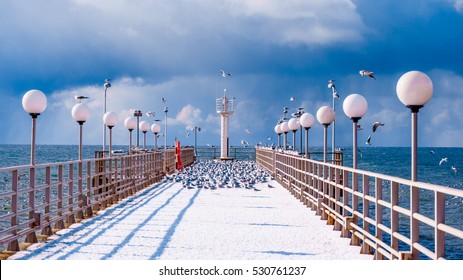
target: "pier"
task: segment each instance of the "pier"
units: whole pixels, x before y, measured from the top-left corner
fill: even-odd
[[[274,180],[257,184],[255,189],[189,189],[176,180],[175,150],[168,150],[165,158],[160,152],[144,152],[113,157],[89,159],[80,161],[1,168],[0,173],[11,180],[11,189],[1,192],[1,200],[10,202],[11,210],[3,212],[0,218],[2,227],[0,241],[5,247],[1,257],[49,259],[295,259],[444,259],[449,246],[461,246],[463,238],[461,225],[446,224],[445,214],[449,210],[445,202],[449,196],[463,198],[463,191],[350,168],[342,165],[342,152],[332,158],[338,159],[331,163],[305,158],[297,154],[260,147],[256,147],[256,162],[272,176]],[[410,188],[419,188],[422,195],[431,194],[435,207],[430,211],[412,212],[409,198],[404,193],[410,192]],[[431,246],[420,241],[411,244],[411,225],[416,219],[421,225],[419,235],[432,236]],[[193,148],[184,148],[181,153],[184,166],[191,166],[195,163]],[[43,245],[53,243],[59,252]],[[136,253],[127,253],[127,248],[138,248]],[[84,249],[99,243],[99,248]],[[29,179],[25,184],[22,174]],[[132,222],[130,230],[124,227]]]

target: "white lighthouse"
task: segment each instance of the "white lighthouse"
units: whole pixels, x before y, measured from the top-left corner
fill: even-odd
[[[233,159],[229,155],[229,117],[233,114],[234,110],[234,99],[229,100],[226,95],[226,89],[224,89],[224,93],[223,97],[216,99],[216,109],[217,113],[221,116],[221,154],[220,159],[225,160]]]

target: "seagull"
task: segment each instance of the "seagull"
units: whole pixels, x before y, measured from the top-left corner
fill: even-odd
[[[105,90],[110,87],[111,87],[110,80],[111,79],[105,79],[104,84],[104,88]]]
[[[361,76],[367,76],[371,78],[376,80],[374,76],[373,77],[374,73],[374,72],[369,71],[365,70],[360,70],[359,72]]]
[[[163,103],[166,103],[166,100],[163,96],[161,99]]]
[[[373,123],[372,127],[372,131],[375,132],[379,126],[384,126],[384,123],[377,121]]]
[[[272,137],[270,136],[268,136],[267,139],[269,141],[271,141]]]
[[[208,143],[207,145],[208,147],[212,147],[214,146]]]
[[[361,158],[363,157],[362,153],[360,149],[358,149],[358,152]]]
[[[291,97],[290,100],[291,102],[296,100],[296,97]]]
[[[220,70],[221,76],[225,78],[229,76],[233,76],[231,75],[233,74],[225,72],[224,70]]]
[[[187,133],[186,137],[188,138],[190,135],[190,133]]]
[[[455,175],[456,174],[457,174],[458,171],[456,167],[452,165],[451,168]]]
[[[149,112],[146,112],[147,117],[150,117],[151,114],[154,118],[155,115],[155,112],[151,111],[147,111]]]
[[[448,161],[448,158],[442,158],[439,163],[439,165],[442,165],[443,163]]]
[[[247,132],[245,133],[252,134],[252,132],[248,129],[244,130]]]
[[[249,145],[249,143],[247,141],[243,140],[241,140],[241,144],[244,145]]]
[[[79,101],[77,102],[80,103],[81,103],[83,99],[87,99],[90,97],[84,96],[76,96],[78,95],[74,96],[75,100]]]
[[[367,140],[366,143],[367,145],[371,145],[371,136],[369,135]]]
[[[436,153],[432,150],[430,150],[430,154],[434,154]]]
[[[357,131],[362,130],[363,130],[363,129],[360,124],[357,124],[357,128],[356,126],[357,130]]]
[[[329,80],[328,88],[335,89],[334,81],[336,80]]]
[[[337,93],[336,88],[334,84],[334,80],[329,80],[328,88],[331,88],[333,93],[333,98],[339,99],[340,97]]]

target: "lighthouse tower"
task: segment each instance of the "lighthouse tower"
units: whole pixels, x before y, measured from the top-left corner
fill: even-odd
[[[229,117],[233,114],[234,110],[234,99],[229,100],[226,94],[226,89],[224,89],[224,93],[223,97],[216,99],[216,108],[217,114],[221,115],[221,154],[220,159],[226,160],[233,159],[229,155]]]

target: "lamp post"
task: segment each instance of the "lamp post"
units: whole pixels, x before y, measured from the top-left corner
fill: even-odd
[[[329,80],[328,88],[332,89],[332,108],[334,113],[335,111],[335,99],[339,99],[340,98],[337,92],[334,82],[334,80]],[[332,125],[332,159],[334,162],[335,152],[335,120],[333,120]]]
[[[161,130],[161,128],[159,124],[158,123],[154,123],[151,127],[151,130],[154,134],[154,149],[157,150],[157,140],[158,134]]]
[[[201,130],[201,128],[196,126],[190,130],[194,131],[194,155],[196,158],[197,154],[197,132],[200,132]]]
[[[129,155],[131,155],[132,145],[132,132],[137,126],[137,119],[134,117],[127,117],[124,122],[125,127],[129,130]]]
[[[298,121],[298,118],[294,117],[295,118],[291,118],[288,122],[289,131],[290,129],[293,133],[293,135],[292,150],[295,151],[296,149],[296,131],[299,129],[300,125]]]
[[[323,106],[318,109],[318,110],[316,115],[318,122],[324,126],[324,157],[323,159],[325,163],[327,159],[327,127],[334,121],[335,117],[335,113],[333,109],[328,106]]]
[[[167,119],[168,107],[164,107],[164,110],[163,110],[165,114],[165,125],[164,138],[165,136],[164,141],[164,158],[165,158],[167,147]]]
[[[114,112],[108,112],[104,114],[103,119],[104,124],[109,128],[109,155],[111,158],[112,154],[112,128],[116,125],[118,121],[118,117],[116,113]]]
[[[41,114],[45,110],[47,106],[47,99],[45,95],[42,91],[33,89],[25,93],[22,99],[22,105],[24,109],[32,118],[32,122],[31,145],[31,153],[30,164],[33,165],[35,164],[35,154],[36,132],[36,122],[37,116]]]
[[[110,79],[106,79],[104,82],[104,114],[106,114],[106,107],[107,101],[106,103],[107,90],[110,86],[111,87]],[[106,124],[103,124],[103,152],[105,151],[106,147]]]
[[[146,133],[149,129],[150,131],[150,125],[147,121],[143,121],[139,123],[139,129],[143,132],[144,138],[144,144],[143,149],[146,149]]]
[[[287,133],[288,133],[290,129],[288,125],[288,122],[287,121],[283,121],[280,125],[280,127],[282,131],[284,134],[284,146],[283,150],[286,150],[287,146]]]
[[[274,130],[275,132],[278,136],[278,144],[277,149],[281,148],[280,147],[280,137],[282,133],[281,127],[279,122],[275,127]]]
[[[137,138],[136,136],[137,142],[137,149],[139,146],[139,119],[142,115],[142,112],[139,110],[135,110],[134,113],[134,117],[136,117],[137,125],[136,123],[137,133]]]
[[[301,125],[301,126],[305,128],[305,158],[309,158],[308,149],[308,133],[309,129],[313,126],[314,122],[314,118],[312,114],[306,112],[302,114],[299,121]]]
[[[418,116],[417,116],[419,109],[423,107],[431,98],[433,93],[433,83],[427,75],[418,71],[410,71],[401,76],[397,84],[396,89],[399,100],[407,107],[410,108],[412,116],[412,121],[411,125],[412,131],[411,151],[412,155],[411,162],[411,175],[412,181],[417,181],[417,128]]]
[[[71,112],[73,119],[78,123],[80,128],[79,155],[79,159],[81,162],[82,158],[82,143],[83,125],[88,119],[90,116],[90,110],[86,104],[82,103],[77,103],[79,104],[74,105]]]
[[[363,117],[367,110],[368,106],[367,100],[361,95],[357,94],[351,94],[344,100],[343,104],[343,108],[344,112],[353,122],[353,149],[352,153],[353,157],[353,168],[356,169],[357,167],[357,156],[358,152],[357,145],[357,125],[358,121]]]
[[[430,78],[424,73],[417,71],[410,71],[401,76],[396,86],[396,90],[399,100],[407,107],[411,110],[411,164],[411,180],[415,182],[418,180],[417,175],[417,145],[418,141],[417,136],[418,111],[431,99],[433,92],[433,84]],[[413,244],[419,241],[419,221],[414,217],[414,213],[419,213],[419,191],[418,187],[412,185],[410,188],[410,209],[411,213],[410,218],[410,225],[411,229],[410,238],[411,244]],[[414,259],[418,259],[418,251],[411,245],[412,257]],[[436,249],[436,254],[443,255],[442,249]],[[443,234],[439,234],[438,239],[442,241],[445,238]],[[442,217],[436,217],[436,219],[442,219]]]

